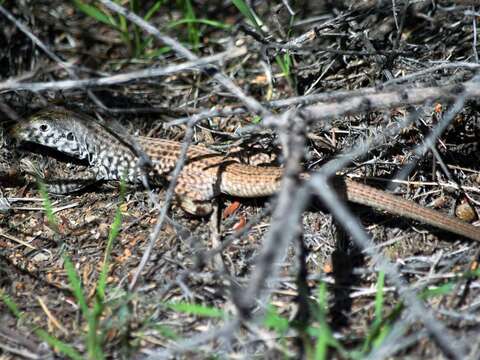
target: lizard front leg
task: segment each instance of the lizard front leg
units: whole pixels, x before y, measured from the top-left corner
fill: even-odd
[[[42,179],[43,183],[44,182],[48,192],[54,194],[65,195],[77,192],[82,190],[99,181],[95,178],[85,179]]]
[[[21,159],[21,167],[25,173],[38,179],[44,183],[48,192],[55,194],[67,194],[79,191],[99,181],[96,171],[91,168],[83,168],[79,170],[73,171],[62,169],[67,165],[58,161],[50,160],[48,164],[43,166],[29,159]],[[70,174],[75,173],[75,178],[64,178],[65,174]]]
[[[208,181],[205,178],[205,174],[203,171],[192,169],[184,169],[179,176],[175,188],[176,199],[181,208],[188,213],[197,216],[206,216],[212,213],[213,209],[211,202],[214,197],[220,193],[216,189],[214,181]],[[167,180],[171,181],[171,177]]]

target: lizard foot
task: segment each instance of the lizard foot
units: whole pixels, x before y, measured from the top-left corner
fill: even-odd
[[[186,212],[192,215],[204,217],[212,213],[213,209],[212,205],[210,201],[200,200],[196,200],[182,196],[177,197],[177,201],[181,208]]]

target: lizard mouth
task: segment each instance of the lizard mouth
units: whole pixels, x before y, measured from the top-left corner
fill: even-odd
[[[89,165],[88,160],[84,159],[80,159],[74,156],[68,154],[56,149],[49,146],[40,144],[35,142],[28,139],[19,140],[14,138],[17,142],[16,147],[22,152],[28,152],[36,154],[53,158],[61,162],[72,163],[78,165],[87,166]]]

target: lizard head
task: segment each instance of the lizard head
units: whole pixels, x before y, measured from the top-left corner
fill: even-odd
[[[72,156],[79,158],[83,158],[83,153],[81,144],[77,136],[81,133],[78,128],[80,123],[72,120],[70,111],[62,109],[52,109],[48,110],[43,110],[33,115],[26,120],[18,123],[11,131],[12,137],[20,142],[27,142],[42,145]]]

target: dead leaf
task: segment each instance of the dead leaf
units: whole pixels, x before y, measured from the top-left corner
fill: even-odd
[[[222,217],[224,219],[230,216],[240,207],[240,203],[237,201],[233,201],[230,205],[225,208],[223,212]]]

